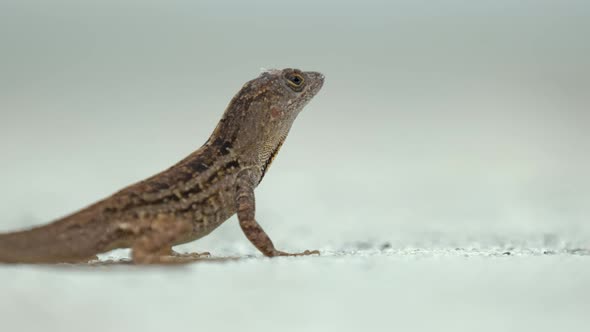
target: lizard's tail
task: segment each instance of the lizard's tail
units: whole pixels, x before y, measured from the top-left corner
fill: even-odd
[[[72,223],[65,219],[44,226],[38,227],[28,230],[10,233],[0,234],[0,263],[51,263],[88,261],[95,257],[101,244],[101,239],[104,239],[104,227],[98,227],[94,221],[86,224],[81,227],[79,223]]]

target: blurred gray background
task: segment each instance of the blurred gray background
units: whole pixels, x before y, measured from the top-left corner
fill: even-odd
[[[324,72],[327,80],[323,90],[301,114],[277,160],[257,192],[258,219],[279,246],[291,248],[345,248],[351,244],[392,242],[396,245],[466,243],[470,241],[537,241],[549,245],[556,242],[588,244],[590,203],[590,5],[588,1],[324,1],[151,1],[0,1],[0,232],[31,226],[62,216],[165,168],[200,146],[208,137],[231,97],[263,68],[293,67]],[[228,246],[240,246],[254,252],[233,219],[195,247],[214,252]]]

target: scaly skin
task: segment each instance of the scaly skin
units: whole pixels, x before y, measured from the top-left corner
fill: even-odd
[[[206,143],[199,149],[169,169],[128,187],[80,211],[44,226],[14,233],[0,234],[0,262],[13,263],[49,263],[89,261],[97,254],[120,248],[132,248],[132,260],[138,264],[183,262],[197,259],[204,254],[177,254],[172,251],[172,246],[198,239],[208,234],[237,212],[240,225],[247,238],[266,256],[300,255],[319,254],[316,250],[290,254],[277,250],[268,236],[255,220],[254,190],[261,181],[285,139],[297,115],[322,87],[324,79],[322,74],[315,72],[304,72],[294,69],[268,71],[246,83],[230,103],[218,125]]]

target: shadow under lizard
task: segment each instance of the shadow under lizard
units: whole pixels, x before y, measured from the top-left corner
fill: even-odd
[[[277,250],[268,236],[255,219],[255,203],[254,190],[261,181],[284,141],[297,115],[322,87],[324,80],[323,74],[288,68],[281,70],[271,70],[246,83],[230,102],[222,118],[206,143],[199,149],[167,170],[123,189],[109,197],[75,213],[46,225],[23,231],[0,234],[0,263],[52,263],[89,261],[96,258],[96,254],[119,248],[131,248],[133,262],[139,264],[189,262],[209,253],[176,254],[171,246],[192,241],[207,235],[237,212],[240,227],[251,243],[267,257],[319,254],[316,250],[297,253],[288,253]]]

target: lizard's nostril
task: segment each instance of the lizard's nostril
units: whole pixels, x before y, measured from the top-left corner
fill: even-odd
[[[325,78],[325,76],[321,73],[315,73],[317,78],[319,78],[317,79],[323,83]]]

